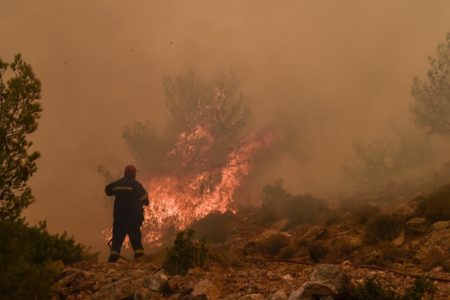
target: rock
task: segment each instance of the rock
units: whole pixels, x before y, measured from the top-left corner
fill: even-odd
[[[319,299],[323,300],[328,299],[333,299],[337,294],[334,288],[331,286],[322,282],[309,281],[305,283],[297,290],[293,291],[288,299],[291,300],[308,300]]]
[[[262,300],[266,299],[263,295],[254,293],[255,294],[248,294],[240,297],[239,299],[242,300]]]
[[[199,298],[200,300],[202,296],[207,297],[204,299],[218,299],[220,295],[220,291],[219,290],[210,280],[206,279],[204,279],[197,283],[194,287],[192,294],[193,297],[201,297]]]
[[[355,248],[359,247],[363,245],[363,239],[359,236],[352,236],[348,237],[348,243],[349,243],[351,247]]]
[[[433,223],[433,225],[431,227],[432,230],[437,231],[443,230],[449,228],[450,228],[450,221],[440,221]]]
[[[322,282],[331,286],[334,288],[336,292],[342,291],[345,287],[346,283],[346,278],[343,269],[337,265],[322,264],[317,266],[316,266],[310,276],[310,280],[313,281]]]
[[[281,230],[285,229],[289,222],[287,219],[283,219],[279,221],[278,221],[273,224],[273,227],[277,230]]]
[[[275,229],[268,229],[264,231],[254,240],[257,242],[261,242],[268,239],[270,237],[274,235],[283,235],[287,237],[288,237],[292,236],[288,233]]]
[[[111,283],[106,285],[101,288],[93,295],[93,299],[121,299],[135,296],[136,291],[141,291],[142,288],[147,289],[151,292],[160,292],[164,285],[167,285],[167,277],[164,273],[160,271],[159,273],[147,275],[141,278],[134,278],[132,275]]]
[[[426,218],[416,217],[412,219],[405,223],[405,236],[408,237],[414,237],[419,236],[423,234],[427,231],[428,227],[428,224]]]
[[[278,290],[278,291],[269,296],[269,300],[286,300],[287,298],[287,296],[284,290]]]
[[[327,229],[323,226],[322,226],[316,225],[318,226],[314,226],[307,231],[299,240],[299,241],[301,244],[305,242],[314,240],[318,240],[322,238],[326,237],[327,233],[328,233]]]
[[[293,281],[294,279],[292,275],[290,274],[285,274],[287,275],[283,275],[282,278],[283,280],[288,281]]]
[[[267,278],[272,281],[276,281],[280,279],[280,276],[277,274],[273,272],[269,271],[266,274]]]
[[[301,300],[324,299],[333,299],[338,293],[344,289],[346,283],[346,279],[343,270],[340,266],[323,264],[315,267],[309,277],[310,281],[305,282],[300,288],[292,292],[289,298],[290,300],[303,299]]]
[[[144,279],[143,284],[149,288],[151,290],[157,292],[161,291],[163,287],[167,284],[168,280],[167,276],[166,276],[162,270],[156,273],[156,274],[144,277]]]
[[[398,247],[404,244],[405,242],[405,230],[402,230],[398,237],[393,240],[392,243],[394,246]]]

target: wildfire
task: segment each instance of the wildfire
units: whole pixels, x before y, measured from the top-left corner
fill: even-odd
[[[258,153],[265,149],[269,148],[278,137],[277,133],[271,130],[261,130],[238,141],[236,132],[240,129],[245,118],[245,110],[241,109],[239,105],[241,97],[232,87],[227,94],[216,86],[211,101],[199,101],[186,119],[184,132],[180,133],[174,143],[174,147],[165,154],[165,159],[175,162],[176,168],[164,174],[171,174],[160,177],[153,177],[144,182],[150,196],[150,205],[145,208],[142,229],[144,243],[158,242],[166,231],[171,229],[180,230],[184,229],[194,221],[204,217],[210,213],[215,212],[223,213],[227,211],[235,212],[233,205],[233,199],[235,192],[243,183],[245,178],[251,172],[252,162]],[[111,230],[106,229],[104,233],[109,240],[111,236]]]
[[[242,183],[251,170],[251,161],[258,152],[270,146],[276,138],[276,134],[271,131],[261,131],[242,140],[233,151],[231,151],[225,164],[212,169],[195,173],[187,173],[177,176],[150,179],[146,184],[151,198],[151,204],[146,208],[143,229],[145,242],[152,242],[159,239],[163,231],[171,226],[177,229],[184,229],[194,221],[203,217],[212,212],[217,212],[236,211],[232,206],[232,202],[235,191]],[[168,154],[172,155],[181,151],[183,164],[192,163],[193,156],[200,157],[210,149],[215,140],[205,129],[198,127],[190,134],[183,133],[174,150]]]

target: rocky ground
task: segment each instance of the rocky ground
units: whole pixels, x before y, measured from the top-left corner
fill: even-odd
[[[409,213],[408,207],[389,208],[391,212],[396,210],[403,214],[395,236],[378,242],[367,240],[367,226],[354,221],[358,217],[347,215],[331,216],[314,223],[286,226],[286,220],[263,224],[251,214],[242,213],[230,220],[219,220],[226,228],[226,232],[215,224],[210,224],[214,234],[219,229],[228,236],[225,241],[210,243],[207,264],[201,268],[193,268],[185,275],[168,276],[161,267],[164,255],[153,255],[140,262],[122,260],[114,264],[85,262],[63,267],[59,279],[54,286],[54,299],[266,299],[338,299],[346,288],[360,284],[375,276],[384,287],[402,294],[414,284],[416,275],[430,279],[436,288],[434,299],[450,299],[450,220],[433,222]]]
[[[55,286],[55,299],[205,299],[303,299],[299,294],[311,292],[332,296],[340,288],[344,281],[344,276],[348,277],[353,283],[359,283],[372,276],[376,276],[387,286],[391,287],[400,293],[413,284],[414,279],[407,276],[399,276],[387,271],[378,271],[362,268],[356,268],[347,263],[338,265],[320,264],[312,266],[291,263],[277,262],[262,262],[258,264],[244,265],[238,268],[229,267],[225,268],[216,266],[205,269],[191,269],[187,275],[167,276],[157,265],[150,263],[121,262],[116,264],[101,263],[95,264],[81,264],[65,268],[59,281]],[[434,299],[450,299],[450,283],[440,282],[435,282],[437,289]],[[450,280],[450,276],[436,272],[434,274]]]

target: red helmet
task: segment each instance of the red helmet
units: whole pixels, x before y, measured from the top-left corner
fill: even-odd
[[[125,177],[130,177],[135,178],[136,176],[137,170],[135,166],[133,165],[129,165],[125,167],[124,174]]]

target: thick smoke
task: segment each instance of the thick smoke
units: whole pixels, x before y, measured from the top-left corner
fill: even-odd
[[[380,140],[392,133],[392,126],[414,130],[408,108],[411,98],[409,93],[413,76],[426,74],[428,57],[450,29],[450,3],[445,0],[429,2],[404,0],[400,1],[260,1],[141,1],[112,4],[106,1],[37,2],[0,0],[0,37],[2,44],[0,56],[9,61],[17,51],[32,65],[42,82],[44,111],[39,128],[34,137],[36,147],[42,154],[38,171],[31,184],[38,201],[26,212],[29,220],[47,219],[52,232],[66,230],[75,234],[78,239],[99,249],[105,249],[100,231],[111,223],[111,213],[104,207],[103,181],[96,171],[100,163],[116,174],[133,159],[122,136],[125,127],[138,122],[150,122],[157,128],[164,128],[170,120],[161,83],[164,76],[182,74],[192,70],[204,78],[232,69],[241,81],[241,88],[250,100],[251,128],[273,127],[281,129],[290,142],[283,146],[283,155],[271,159],[272,163],[256,169],[257,177],[253,178],[255,189],[240,192],[249,199],[254,199],[262,184],[281,177],[294,192],[308,192],[323,197],[330,197],[342,192],[342,167],[344,155],[352,152],[352,141],[362,138],[367,141]],[[432,139],[439,150],[435,157],[445,156],[445,140]]]

